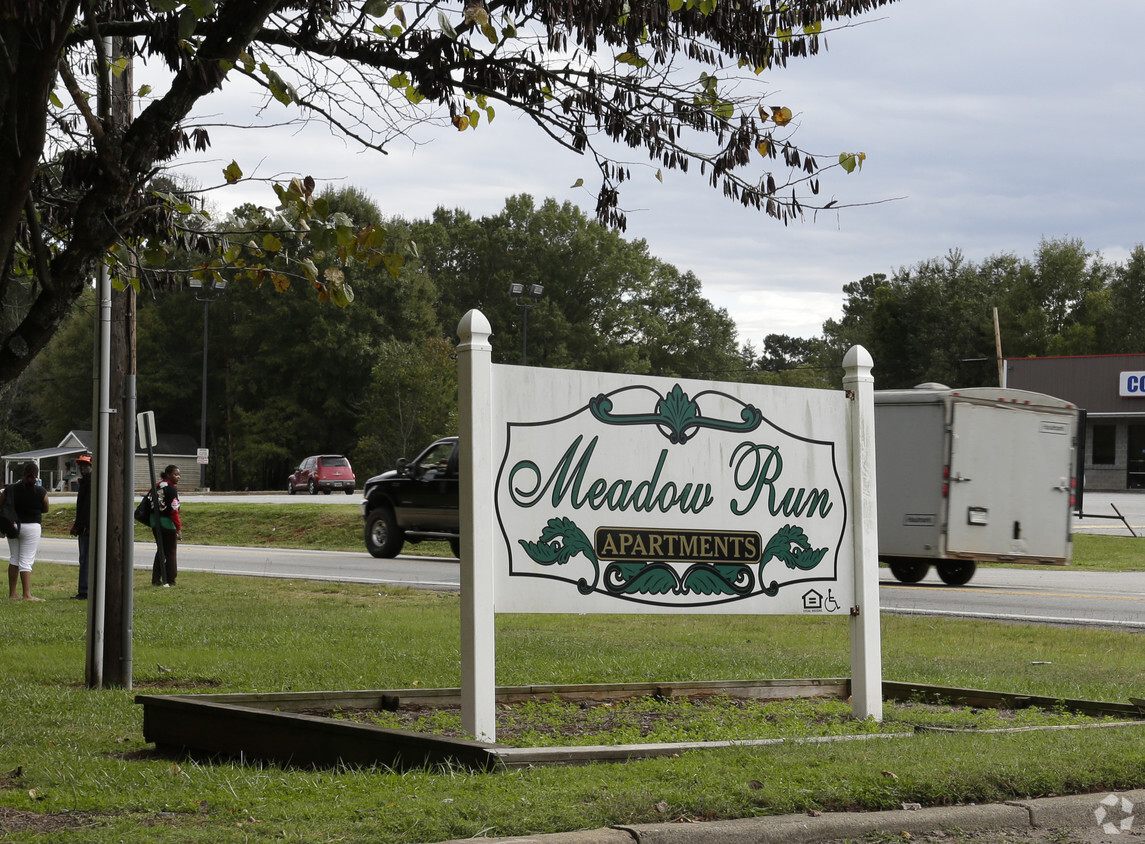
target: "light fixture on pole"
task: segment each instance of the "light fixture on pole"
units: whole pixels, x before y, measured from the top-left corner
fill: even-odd
[[[207,408],[208,339],[209,321],[209,305],[221,296],[227,285],[227,281],[223,280],[213,279],[206,285],[200,280],[189,280],[189,286],[195,290],[195,299],[204,303],[203,333],[201,411],[200,448],[205,450],[207,446],[206,438]],[[200,465],[200,489],[207,489],[207,463],[203,461]]]
[[[526,285],[518,283],[511,283],[509,293],[517,306],[523,308],[521,365],[526,365],[527,359],[527,342],[528,316],[529,310],[537,304],[543,295],[544,287],[540,284],[534,284]]]

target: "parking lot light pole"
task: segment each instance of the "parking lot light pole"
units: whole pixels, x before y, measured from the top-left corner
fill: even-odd
[[[517,306],[523,309],[521,366],[527,365],[527,339],[528,317],[529,310],[537,304],[543,295],[544,287],[540,284],[534,284],[526,285],[518,283],[511,283],[509,293]]]
[[[227,281],[215,279],[205,286],[201,280],[191,280],[188,285],[195,290],[195,299],[204,304],[201,405],[200,449],[207,449],[207,393],[208,357],[209,305],[221,296],[227,285]],[[200,489],[207,489],[207,465],[204,461],[200,468]]]

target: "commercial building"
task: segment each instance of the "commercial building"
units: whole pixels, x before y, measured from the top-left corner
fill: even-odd
[[[1086,412],[1085,449],[1085,488],[1092,490],[1120,490],[1145,489],[1145,354],[1121,354],[1117,355],[1027,358],[1006,358],[1005,363],[1005,387],[1044,393],[1073,403]]]

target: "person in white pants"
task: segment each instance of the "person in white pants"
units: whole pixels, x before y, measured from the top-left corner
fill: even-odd
[[[31,574],[41,537],[43,514],[48,512],[49,506],[47,491],[38,483],[38,465],[32,461],[24,465],[21,481],[10,485],[0,492],[0,509],[4,506],[10,496],[20,528],[18,536],[9,539],[10,561],[8,570],[9,598],[40,602],[44,600],[31,595]]]

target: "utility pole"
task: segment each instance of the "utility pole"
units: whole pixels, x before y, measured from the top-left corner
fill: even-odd
[[[107,413],[102,415],[96,425],[106,425],[106,451],[97,457],[96,472],[106,473],[105,509],[93,511],[93,519],[100,520],[94,532],[103,534],[103,566],[92,566],[92,574],[103,578],[98,587],[89,592],[88,652],[86,678],[88,688],[116,687],[131,688],[133,593],[132,585],[134,540],[133,505],[135,450],[136,299],[133,286],[125,285],[123,291],[111,291],[110,350],[106,369],[99,376],[106,381]],[[122,38],[106,39],[108,61],[112,64],[125,57],[126,65],[118,75],[110,74],[110,103],[101,109],[116,136],[131,122],[132,70],[130,45]]]

